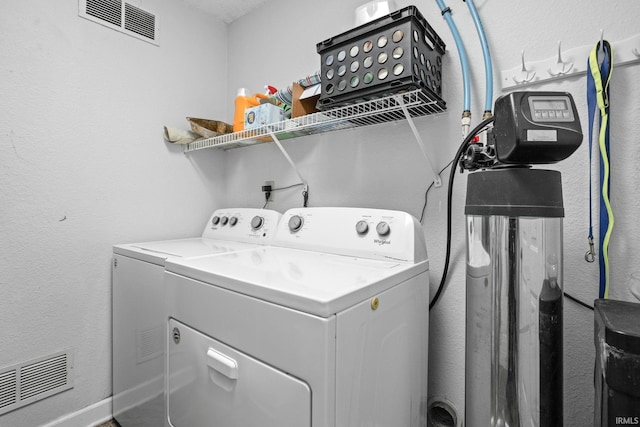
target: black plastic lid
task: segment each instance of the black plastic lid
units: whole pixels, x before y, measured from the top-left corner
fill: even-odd
[[[564,217],[561,177],[560,172],[551,170],[543,170],[524,167],[509,167],[475,172],[468,175],[465,215],[524,217]]]
[[[640,304],[631,302],[599,299],[594,302],[596,316],[600,317],[605,327],[605,342],[611,346],[630,354],[640,355]]]

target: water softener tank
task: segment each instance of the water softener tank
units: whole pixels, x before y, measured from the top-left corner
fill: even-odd
[[[503,167],[471,173],[468,178],[466,203],[467,251],[466,284],[466,357],[465,426],[470,427],[561,427],[563,423],[563,363],[562,220],[564,213],[560,172],[518,166]]]

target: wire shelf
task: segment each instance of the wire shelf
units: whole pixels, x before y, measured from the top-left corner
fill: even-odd
[[[209,148],[231,149],[269,142],[273,141],[272,134],[281,140],[295,138],[308,135],[353,128],[406,119],[406,113],[413,118],[444,112],[446,108],[441,101],[432,99],[420,89],[388,96],[356,104],[339,107],[259,127],[254,129],[231,133],[196,141],[186,145],[184,151],[189,152]]]

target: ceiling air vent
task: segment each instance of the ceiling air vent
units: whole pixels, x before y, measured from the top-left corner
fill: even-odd
[[[64,351],[40,358],[27,361],[11,366],[0,368],[0,415],[13,410],[53,395],[73,387],[73,379],[72,372],[73,366],[72,349]]]
[[[159,20],[157,15],[132,4],[132,3],[120,0],[79,0],[79,16],[107,27],[129,35],[159,46]]]

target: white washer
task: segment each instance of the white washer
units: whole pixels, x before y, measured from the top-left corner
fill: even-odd
[[[273,245],[228,255],[168,261],[165,276],[168,335],[166,396],[169,424],[174,427],[199,427],[217,425],[228,427],[335,427],[368,426],[401,427],[426,426],[429,282],[427,256],[422,227],[408,214],[396,211],[348,208],[305,208],[290,210],[282,216]]]
[[[166,424],[166,411],[164,405],[164,359],[166,322],[163,314],[164,270],[165,261],[170,258],[183,258],[248,250],[269,243],[274,236],[281,214],[273,210],[239,208],[216,210],[210,217],[201,237],[175,240],[115,245],[112,274],[113,297],[113,309],[112,327],[113,335],[112,359],[113,415],[122,427],[160,427]]]

